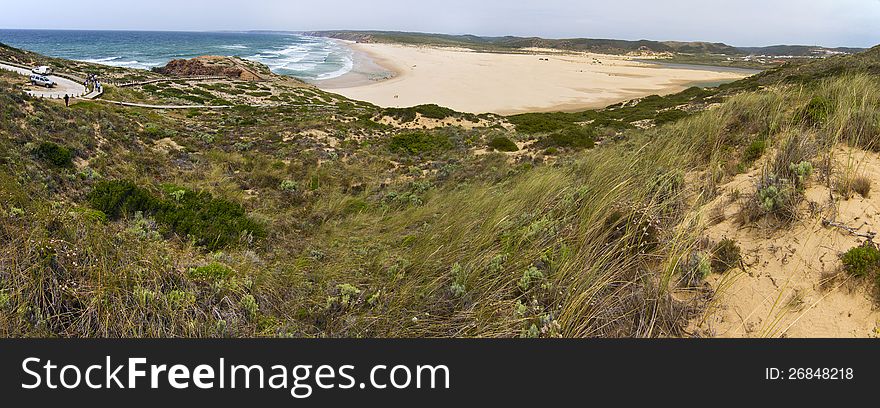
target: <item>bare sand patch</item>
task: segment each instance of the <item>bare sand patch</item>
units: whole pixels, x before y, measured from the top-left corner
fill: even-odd
[[[789,227],[777,228],[758,224],[740,225],[736,218],[739,205],[728,203],[734,191],[751,195],[760,173],[758,169],[741,175],[722,187],[723,194],[707,207],[723,214],[723,222],[708,227],[708,237],[716,242],[726,237],[735,240],[742,249],[744,269],[738,268],[723,275],[711,277],[710,284],[718,293],[715,302],[698,326],[709,335],[721,337],[877,337],[880,318],[872,283],[854,279],[841,270],[840,254],[862,243],[864,239],[839,228],[823,225],[825,219],[858,229],[859,233],[877,232],[880,228],[880,193],[865,198],[857,195],[847,201],[832,202],[829,188],[816,182],[806,190],[801,219]],[[880,180],[880,155],[842,147],[836,153],[836,169],[854,165],[858,172],[874,180]]]
[[[533,49],[519,53],[489,53],[453,48],[422,47],[388,44],[349,44],[358,52],[370,55],[376,64],[396,73],[392,79],[345,84],[345,79],[330,83],[316,83],[320,88],[354,99],[366,101],[385,107],[404,107],[433,103],[464,112],[510,114],[516,113],[599,108],[622,101],[655,94],[668,94],[684,90],[693,83],[736,80],[745,77],[745,73],[722,70],[673,68],[636,61],[633,57]]]

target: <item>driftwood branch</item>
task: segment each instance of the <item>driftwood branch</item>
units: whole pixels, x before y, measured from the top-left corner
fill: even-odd
[[[873,241],[877,234],[876,232],[866,232],[868,233],[859,232],[859,229],[868,223],[863,223],[861,227],[856,228],[850,227],[844,224],[828,220],[823,220],[822,224],[826,227],[833,227],[841,229],[848,232],[852,235],[868,239],[869,241]]]

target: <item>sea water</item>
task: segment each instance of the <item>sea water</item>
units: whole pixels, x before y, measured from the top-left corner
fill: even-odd
[[[51,30],[10,30],[0,29],[0,43],[54,57],[129,68],[147,69],[162,66],[172,59],[187,59],[204,55],[235,56],[265,64],[275,73],[296,77],[310,82],[335,78],[344,75],[353,69],[354,55],[348,47],[334,40],[285,32],[186,32]]]

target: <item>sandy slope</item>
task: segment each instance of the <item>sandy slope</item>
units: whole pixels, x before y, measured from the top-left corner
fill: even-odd
[[[634,61],[628,57],[581,53],[562,53],[549,50],[532,50],[528,53],[518,54],[482,53],[462,49],[419,47],[385,44],[351,44],[357,51],[369,54],[377,64],[398,73],[392,80],[359,82],[352,86],[345,86],[345,78],[318,86],[354,99],[368,101],[384,107],[402,107],[430,103],[434,103],[461,111],[479,113],[489,112],[507,114],[531,111],[571,110],[600,107],[626,100],[647,95],[673,93],[684,89],[695,82],[707,82],[739,79],[745,75],[737,72],[718,72],[705,69],[676,69]]]
[[[699,326],[708,335],[724,337],[876,337],[880,314],[876,307],[872,283],[851,278],[841,270],[840,254],[860,244],[865,240],[838,228],[822,226],[823,219],[834,220],[864,233],[880,231],[880,193],[876,192],[867,199],[857,195],[848,200],[839,201],[837,207],[831,202],[828,188],[816,181],[807,189],[801,219],[789,228],[780,229],[765,225],[740,225],[735,216],[740,206],[729,203],[731,193],[737,189],[744,195],[753,193],[760,170],[740,175],[723,187],[724,194],[708,206],[724,210],[724,220],[708,228],[708,235],[714,242],[729,237],[741,246],[746,271],[736,269],[722,276],[714,276],[710,283],[718,292],[717,302]],[[836,174],[847,166],[873,180],[880,180],[880,155],[851,149],[839,149],[836,153]]]

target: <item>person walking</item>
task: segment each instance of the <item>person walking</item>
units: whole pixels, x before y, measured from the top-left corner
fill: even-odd
[[[65,94],[64,97],[64,99],[66,107],[69,107],[69,104],[70,98],[68,94]]]

